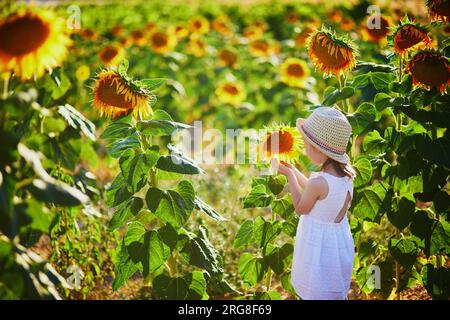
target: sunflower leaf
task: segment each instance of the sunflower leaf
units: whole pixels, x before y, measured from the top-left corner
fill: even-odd
[[[140,80],[140,84],[144,86],[147,90],[154,90],[164,84],[167,79],[163,78],[157,78],[153,79],[144,79]]]

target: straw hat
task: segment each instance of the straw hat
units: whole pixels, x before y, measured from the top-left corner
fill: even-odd
[[[349,162],[349,158],[346,152],[347,145],[352,132],[352,127],[343,113],[335,108],[329,107],[319,107],[305,120],[301,118],[297,119],[297,127],[304,138],[327,156],[341,163],[346,164]]]

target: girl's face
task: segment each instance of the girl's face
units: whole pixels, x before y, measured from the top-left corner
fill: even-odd
[[[322,164],[326,161],[328,157],[317,149],[310,143],[305,139],[303,139],[306,153],[309,158],[314,165],[318,165]]]

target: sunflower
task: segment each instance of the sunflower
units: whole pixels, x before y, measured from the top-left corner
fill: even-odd
[[[251,43],[249,48],[252,55],[256,57],[267,57],[278,52],[279,52],[280,47],[275,44],[270,44],[265,40],[256,40]]]
[[[399,55],[404,56],[408,52],[426,48],[431,46],[432,40],[428,33],[427,29],[417,24],[410,22],[407,17],[401,21],[400,25],[394,28],[393,39],[395,50]]]
[[[188,24],[188,28],[191,33],[200,34],[204,34],[208,32],[210,28],[210,25],[208,20],[202,17],[197,17],[197,18],[190,20]]]
[[[337,9],[334,9],[334,10],[328,13],[328,17],[332,22],[339,23],[342,21],[343,17],[343,15],[341,11]]]
[[[422,50],[415,54],[406,65],[406,70],[413,80],[413,84],[417,87],[422,87],[426,89],[436,88],[442,93],[446,93],[446,86],[450,84],[450,63],[444,55],[434,50]]]
[[[170,33],[166,33],[162,31],[158,31],[156,30],[150,34],[150,45],[152,49],[155,53],[162,54],[163,54],[170,51],[175,47],[176,43],[176,39],[174,34]]]
[[[184,26],[180,25],[177,25],[169,27],[168,32],[169,33],[175,35],[175,36],[177,39],[181,39],[187,36],[189,32]]]
[[[310,74],[309,68],[305,62],[299,59],[295,58],[288,58],[281,64],[280,69],[280,80],[289,86],[294,87],[303,87],[305,81]]]
[[[252,41],[255,40],[261,39],[264,34],[264,29],[256,25],[250,25],[246,27],[243,32],[244,37]]]
[[[145,30],[149,32],[151,32],[156,28],[156,24],[152,22],[148,22],[145,27]]]
[[[267,133],[260,145],[260,153],[264,159],[269,159],[275,155],[279,160],[292,163],[299,158],[303,148],[303,142],[300,134],[297,129],[281,124],[275,124],[268,128],[267,129]]]
[[[81,37],[87,40],[94,41],[96,41],[98,38],[98,34],[91,29],[87,28],[80,30],[79,34],[80,36]]]
[[[214,30],[224,35],[228,35],[232,32],[231,31],[229,24],[229,21],[227,17],[225,16],[220,16],[213,20],[212,25],[213,30]]]
[[[354,29],[355,25],[354,21],[352,19],[344,17],[341,21],[340,26],[341,24],[341,29],[344,31],[352,31]]]
[[[55,16],[53,12],[47,11],[34,12],[32,11],[18,12],[0,21],[0,72],[12,71],[23,80],[31,79],[33,76],[40,77],[48,70],[61,65],[68,52],[68,47],[73,42],[66,33],[66,25],[64,20]]]
[[[357,50],[355,46],[351,40],[347,38],[339,38],[333,33],[326,29],[322,28],[322,30],[316,32],[309,37],[308,41],[309,51],[309,55],[316,67],[322,72],[329,74],[333,74],[337,77],[349,70],[353,69],[356,65],[355,55]]]
[[[118,24],[114,26],[113,26],[111,30],[111,34],[115,37],[116,37],[122,34],[123,30],[122,26]]]
[[[298,49],[299,48],[303,47],[311,33],[314,32],[314,28],[312,26],[308,26],[308,25],[295,37],[294,42],[295,40],[295,45]]]
[[[113,45],[109,45],[104,47],[100,50],[98,54],[100,59],[105,66],[113,66],[118,65],[122,62],[125,57],[125,52],[123,48]]]
[[[118,39],[118,43],[120,43],[120,45],[124,48],[128,48],[133,44],[133,40],[131,38],[127,37],[122,37]]]
[[[93,91],[94,99],[92,104],[99,110],[101,115],[116,117],[133,113],[134,116],[140,119],[153,113],[151,105],[155,98],[151,91],[140,82],[135,80],[130,79],[127,75],[119,72],[114,69],[107,69],[99,72]]]
[[[246,98],[246,94],[242,87],[240,83],[230,81],[226,81],[219,86],[216,90],[216,94],[221,102],[226,104],[228,103],[232,105],[236,106],[242,103]]]
[[[132,43],[136,45],[141,46],[145,45],[147,41],[145,37],[144,32],[141,30],[135,30],[131,32],[131,37]]]
[[[436,20],[440,20],[447,23],[450,19],[450,1],[448,0],[428,0],[427,3],[428,10],[429,14],[432,18]]]
[[[197,57],[201,57],[205,55],[207,48],[207,47],[206,43],[202,40],[200,36],[194,34],[190,36],[188,45],[187,52]]]
[[[390,31],[390,24],[388,19],[382,16],[376,15],[372,15],[369,19],[367,23],[364,27],[363,29],[364,33],[369,41],[375,42],[379,42],[385,39]],[[376,19],[380,19],[380,27],[377,26],[374,28],[369,28],[368,25],[372,26],[373,27],[373,21]]]
[[[232,68],[235,68],[237,64],[237,58],[238,58],[235,52],[228,49],[222,49],[219,53],[218,58],[219,56],[219,63],[221,66],[226,67],[228,66]]]
[[[75,73],[75,75],[78,81],[82,82],[86,80],[90,77],[90,69],[89,67],[85,65],[80,65],[82,66],[78,67]]]
[[[299,15],[297,13],[293,12],[288,12],[284,17],[285,20],[289,23],[294,24],[298,22],[299,20]]]

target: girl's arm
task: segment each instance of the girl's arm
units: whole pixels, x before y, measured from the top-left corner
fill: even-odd
[[[302,189],[305,189],[309,179],[293,165],[291,164],[286,164],[286,166],[290,168],[293,172],[294,173],[299,185],[300,185]]]
[[[282,173],[286,175],[288,179],[289,188],[292,196],[293,205],[297,214],[300,215],[309,213],[315,204],[320,195],[322,191],[323,185],[320,179],[315,178],[308,180],[304,188],[303,194],[300,192],[300,188],[298,180],[296,174],[293,170],[283,167],[287,169],[281,169]]]

